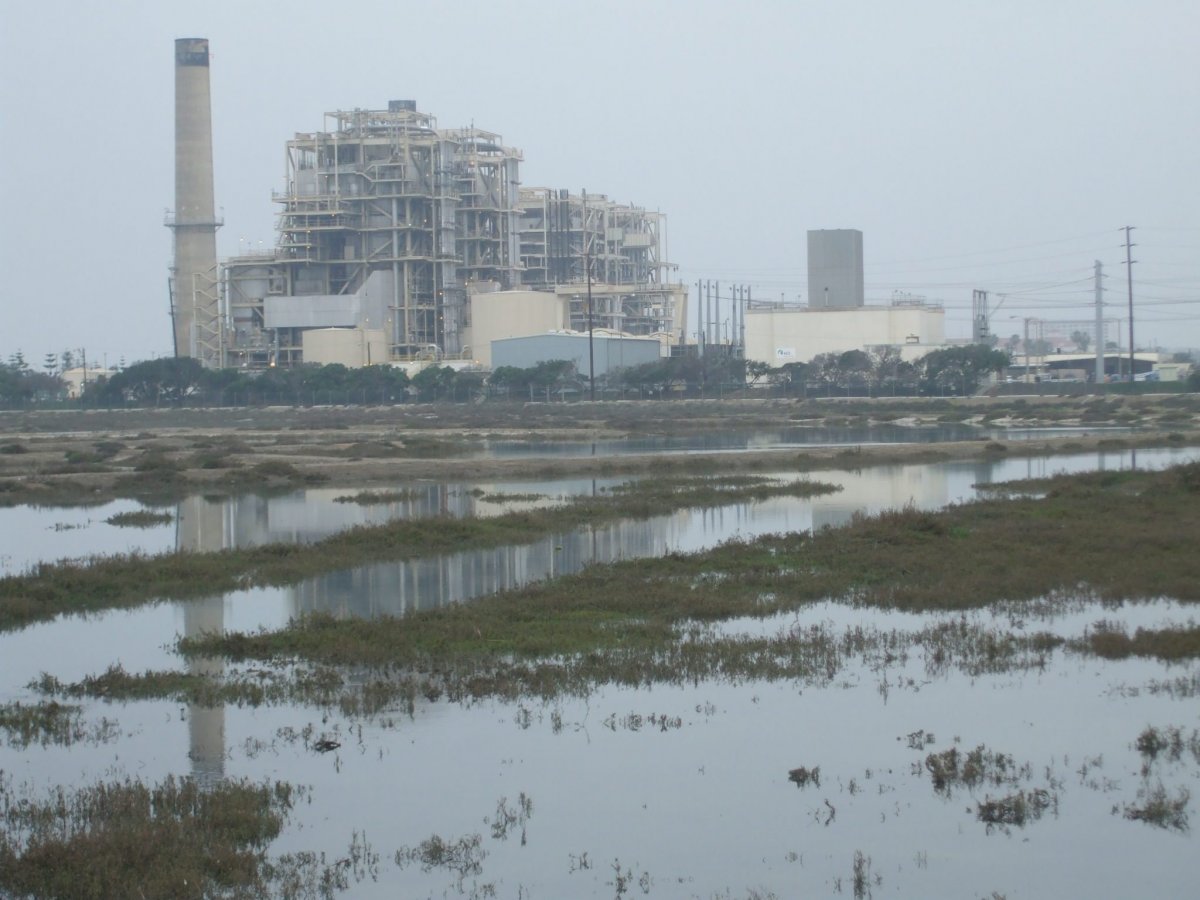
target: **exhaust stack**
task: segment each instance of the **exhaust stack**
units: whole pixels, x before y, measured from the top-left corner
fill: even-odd
[[[171,311],[173,323],[175,357],[194,357],[207,367],[222,366],[222,339],[216,247],[216,230],[223,223],[216,218],[214,207],[213,168],[208,39],[184,38],[175,40],[175,210],[167,216],[167,224],[174,234],[174,259],[171,282]]]

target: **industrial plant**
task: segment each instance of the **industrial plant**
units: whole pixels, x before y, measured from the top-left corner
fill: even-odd
[[[174,233],[175,254],[170,283],[175,355],[197,358],[206,367],[262,368],[313,363],[358,367],[385,363],[415,370],[430,364],[483,369],[569,358],[582,370],[595,365],[597,341],[602,341],[601,372],[673,354],[716,352],[778,366],[848,349],[897,348],[906,360],[944,345],[944,309],[924,298],[895,295],[887,306],[865,304],[862,232],[850,229],[808,231],[808,305],[752,300],[749,288],[698,286],[697,303],[689,325],[688,293],[666,256],[666,215],[590,192],[522,186],[523,152],[482,127],[444,128],[412,99],[392,100],[384,108],[326,112],[320,131],[298,133],[285,143],[283,185],[270,195],[278,210],[277,242],[268,250],[217,261],[213,179],[208,40],[189,37],[175,41],[176,198],[166,221]]]
[[[384,109],[326,112],[321,131],[297,134],[286,143],[284,184],[271,198],[278,204],[278,240],[273,249],[216,262],[214,208],[207,40],[176,40],[176,207],[167,217],[176,239],[170,298],[177,356],[197,357],[205,366],[261,368],[311,362],[489,365],[493,340],[557,332],[599,331],[603,334],[654,338],[665,347],[683,342],[687,292],[669,279],[674,268],[663,256],[665,215],[610,200],[605,195],[521,187],[522,151],[505,144],[500,134],[479,128],[442,128],[412,100],[391,100]]]

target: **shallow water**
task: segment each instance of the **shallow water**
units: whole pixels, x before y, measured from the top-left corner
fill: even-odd
[[[337,712],[300,707],[202,709],[168,702],[84,703],[86,718],[117,720],[118,739],[68,748],[0,746],[0,770],[20,791],[130,776],[153,782],[169,774],[284,779],[312,790],[270,852],[310,850],[340,857],[358,831],[380,855],[376,877],[351,886],[350,897],[462,897],[491,883],[499,897],[615,897],[618,874],[629,877],[627,896],[745,897],[753,890],[779,897],[854,895],[854,853],[870,859],[870,896],[1187,896],[1200,874],[1194,836],[1128,820],[1120,813],[1149,785],[1193,789],[1188,814],[1196,820],[1200,759],[1158,760],[1144,778],[1134,740],[1147,725],[1196,728],[1197,666],[1138,660],[1107,662],[1057,650],[1042,668],[985,675],[932,671],[917,652],[882,668],[877,660],[850,660],[830,680],[598,689],[584,701],[455,704],[419,701],[415,713],[351,720]],[[853,514],[909,504],[932,508],[972,498],[975,484],[1134,464],[1130,451],[1060,457],[894,466],[812,476],[842,484],[841,493],[815,498],[779,498],[558,535],[534,545],[336,573],[295,586],[60,620],[0,636],[0,700],[36,700],[26,684],[44,671],[71,682],[118,662],[131,671],[185,666],[170,650],[176,635],[278,626],[307,609],[362,616],[441,605],[578,569],[591,562],[698,549],[735,537],[843,523]],[[313,540],[369,516],[424,513],[338,504],[324,491],[304,491],[268,502],[248,498],[179,510],[164,545],[208,549],[266,540]],[[1132,628],[1194,623],[1193,608],[1163,600],[1110,607],[1085,601],[966,613],[970,620],[1020,632],[1047,631],[1075,638],[1100,618]],[[1030,767],[1014,784],[936,793],[922,762],[927,754],[982,744]],[[960,616],[867,611],[828,602],[773,619],[726,622],[721,629],[754,634],[822,623],[835,634],[852,625],[909,631]],[[396,864],[392,855],[437,834],[449,841],[478,833],[485,852],[478,875]],[[977,821],[976,803],[1020,790],[1047,789],[1056,806],[1038,821],[1004,831]],[[431,485],[429,507],[465,513],[473,502],[468,485]],[[532,815],[505,837],[492,835],[499,802],[514,810],[522,793],[532,800]],[[591,479],[504,486],[503,490],[561,496],[591,489]],[[1195,450],[1136,451],[1139,467],[1198,458]],[[798,789],[787,776],[796,766],[821,767],[821,784]],[[316,754],[298,734],[305,730],[341,741],[333,753]],[[919,730],[934,738],[916,748],[908,737]],[[77,511],[95,522],[101,510]]]
[[[870,858],[872,896],[1186,896],[1200,873],[1192,835],[1154,828],[1119,815],[1144,785],[1195,786],[1196,760],[1155,763],[1147,780],[1132,742],[1146,725],[1195,727],[1194,699],[1147,692],[1147,683],[1183,671],[1144,661],[1108,663],[1057,653],[1044,669],[973,677],[956,672],[931,677],[919,656],[886,669],[851,661],[829,683],[728,683],[599,690],[587,699],[552,703],[419,704],[414,715],[356,721],[306,708],[198,709],[159,702],[87,705],[88,716],[116,718],[124,735],[108,744],[30,751],[0,750],[0,769],[37,788],[130,775],[150,781],[188,771],[199,777],[283,778],[312,790],[271,852],[314,850],[343,855],[356,831],[379,853],[378,880],[353,885],[349,897],[460,896],[458,876],[449,870],[396,867],[393,854],[437,834],[448,841],[479,833],[486,856],[461,890],[492,883],[500,897],[615,897],[615,865],[660,897],[746,896],[749,889],[789,896],[851,895],[854,853]],[[1030,768],[1012,784],[936,793],[922,764],[927,754],[957,747],[964,753],[981,744]],[[1056,805],[1041,820],[1003,831],[977,821],[976,803],[1020,790],[1046,789]],[[1154,620],[1149,604],[1117,608],[1079,605],[1062,625],[1128,616],[1130,623]],[[505,837],[492,835],[498,803],[516,810],[521,793],[532,801],[532,814]],[[826,606],[810,614],[891,628],[901,624],[893,618]],[[331,754],[317,754],[293,735],[306,729],[343,745]],[[798,789],[787,777],[797,766],[821,767],[820,784]],[[125,658],[128,665],[158,663],[149,654]],[[915,747],[908,736],[919,730],[931,736]],[[1169,606],[1169,618],[1185,618],[1186,610]],[[938,619],[915,615],[914,626]]]
[[[630,478],[573,476],[559,479],[454,482],[410,481],[378,486],[371,491],[406,491],[408,498],[370,505],[336,502],[358,490],[328,487],[305,488],[276,497],[245,495],[229,498],[190,497],[175,506],[153,508],[173,514],[174,522],[149,528],[116,527],[104,521],[116,513],[143,509],[135,501],[121,500],[94,507],[0,507],[0,575],[19,573],[41,562],[123,552],[161,553],[177,549],[207,551],[275,542],[310,542],[352,527],[399,519],[435,516],[491,516],[604,491]],[[857,472],[813,472],[807,478],[842,485],[843,492],[809,501],[788,499],[734,509],[733,518],[717,510],[701,517],[685,516],[690,524],[676,540],[671,525],[663,522],[664,542],[592,559],[658,553],[664,545],[677,551],[708,546],[741,533],[742,518],[753,519],[746,534],[841,524],[855,511],[869,512],[910,503],[930,509],[974,497],[973,484],[1100,468],[1155,467],[1200,457],[1200,447],[1102,451],[1062,456],[871,467]],[[503,494],[537,494],[544,499],[516,502],[492,499]]]
[[[867,426],[792,426],[774,430],[740,431],[714,431],[690,434],[635,436],[589,441],[539,441],[489,440],[482,442],[477,455],[485,458],[568,457],[591,456],[603,457],[623,454],[696,453],[755,451],[806,447],[863,446],[886,444],[919,444],[955,441],[995,440],[1021,441],[1100,434],[1126,434],[1137,430],[1121,426],[1103,427],[1061,426],[1041,427],[1003,427],[959,424],[928,425],[883,424]]]

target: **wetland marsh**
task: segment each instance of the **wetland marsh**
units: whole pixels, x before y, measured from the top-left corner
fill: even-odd
[[[97,853],[74,838],[86,827],[107,836],[96,847],[128,846],[131,841],[237,821],[224,869],[150,862],[166,896],[659,897],[1184,895],[1200,874],[1192,831],[1200,766],[1200,630],[1194,613],[1200,582],[1200,453],[1175,409],[1171,437],[1079,430],[1064,436],[917,448],[867,446],[739,453],[730,465],[663,454],[664,467],[614,473],[611,460],[564,472],[561,459],[533,457],[524,481],[505,463],[472,477],[469,453],[450,480],[413,464],[321,485],[277,484],[271,493],[194,495],[154,509],[172,522],[120,529],[106,519],[144,508],[132,499],[90,509],[0,509],[0,524],[42,535],[11,561],[0,594],[12,617],[0,639],[0,869],[10,873],[0,892],[55,896],[44,861]],[[159,822],[144,812],[145,791],[193,798]],[[116,534],[142,555],[62,566],[62,557],[118,552]],[[34,615],[15,598],[50,604]],[[94,612],[54,615],[58,603]]]

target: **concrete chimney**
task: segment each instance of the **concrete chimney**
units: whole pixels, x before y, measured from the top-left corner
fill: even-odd
[[[208,39],[184,38],[175,40],[175,210],[167,220],[174,233],[174,262],[172,276],[172,310],[175,357],[196,357],[208,368],[222,365],[221,329],[216,248],[216,230],[222,223],[215,217],[214,202]]]

